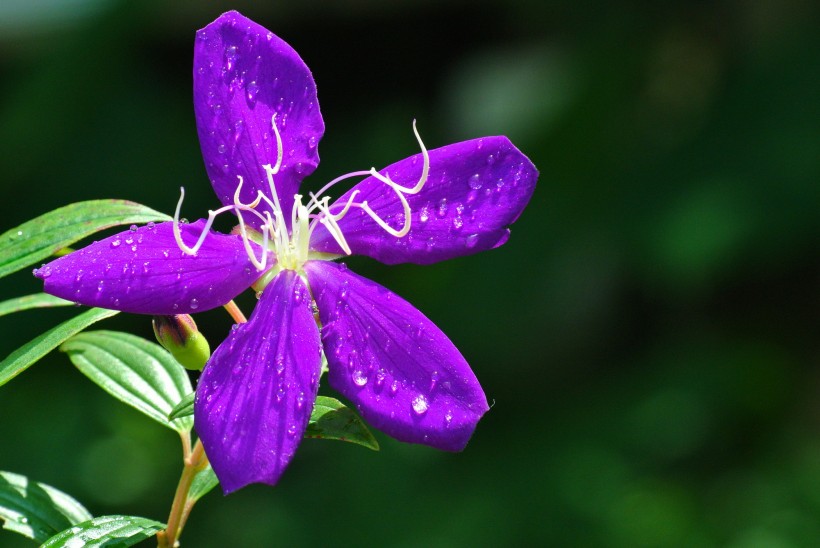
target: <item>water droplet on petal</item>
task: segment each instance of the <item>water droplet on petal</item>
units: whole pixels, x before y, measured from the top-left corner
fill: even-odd
[[[430,216],[430,210],[428,205],[424,205],[420,210],[419,217],[420,222],[425,223],[429,220]]]
[[[426,398],[423,394],[420,394],[414,398],[411,403],[413,410],[417,415],[422,416],[427,412],[428,408],[428,402]]]
[[[394,396],[398,393],[399,389],[399,383],[396,379],[391,383],[390,390],[390,396]]]
[[[357,369],[353,371],[352,380],[356,386],[363,387],[367,384],[368,380],[367,376],[365,372]]]
[[[231,71],[237,58],[237,47],[232,45],[226,48],[225,53],[225,67],[224,67],[226,71]]]
[[[120,246],[121,245],[121,241],[118,239],[116,239],[111,241],[110,246],[112,248],[116,248]]]
[[[482,187],[482,183],[480,179],[480,174],[476,173],[469,178],[468,183],[470,188],[476,190],[481,188]]]
[[[448,208],[448,204],[446,198],[442,198],[439,203],[438,205],[437,212],[437,216],[441,218],[445,216],[447,212]]]
[[[246,86],[246,99],[249,107],[253,109],[255,106],[259,89],[259,87],[256,81],[250,81]]]
[[[199,306],[199,303],[197,299],[195,298],[194,298],[190,301],[189,305],[192,310],[196,310]]]
[[[223,154],[225,153],[227,149],[225,144],[219,144],[217,148],[217,150],[219,154]]]
[[[375,375],[375,386],[379,389],[383,387],[385,380],[387,376],[386,372],[382,369],[378,369]]]
[[[433,371],[431,375],[430,390],[430,392],[434,391],[436,387],[440,377],[439,373],[437,371]]]
[[[478,235],[476,234],[472,234],[467,237],[465,241],[467,248],[471,248],[475,247],[478,242]]]

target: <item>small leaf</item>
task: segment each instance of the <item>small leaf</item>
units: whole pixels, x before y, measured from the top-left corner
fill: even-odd
[[[182,398],[182,399],[171,411],[168,416],[169,421],[184,417],[192,416],[194,412],[194,407],[195,392],[191,392]]]
[[[75,317],[60,324],[9,354],[0,364],[0,387],[51,351],[69,338],[96,322],[115,315],[118,311],[97,308],[93,308]]]
[[[333,398],[322,396],[318,396],[314,405],[305,435],[306,438],[331,439],[355,443],[373,450],[379,450],[378,443],[359,416],[339,401]]]
[[[30,295],[16,298],[0,302],[0,316],[6,315],[12,313],[26,310],[34,308],[62,306],[72,305],[72,302],[50,295],[43,293]]]
[[[61,548],[72,546],[87,548],[101,547],[116,548],[132,546],[153,536],[165,528],[164,524],[145,518],[132,516],[112,515],[96,517],[69,528],[48,539],[40,548]]]
[[[157,344],[130,334],[112,331],[91,331],[78,334],[65,342],[61,347],[80,371],[114,397],[138,410],[163,425],[181,432],[191,430],[193,419],[185,418],[169,421],[168,417],[171,411],[184,396],[193,391],[185,370],[167,351]]]
[[[41,543],[59,532],[76,524],[92,518],[91,514],[77,501],[68,495],[48,485],[31,481],[23,475],[0,471],[0,520],[4,520],[4,528],[18,533]]]
[[[0,278],[50,257],[61,249],[101,230],[114,226],[171,220],[168,216],[136,203],[123,200],[95,200],[74,203],[52,211],[24,223],[0,235]]]
[[[219,484],[219,480],[216,477],[210,464],[209,464],[195,476],[189,489],[187,498],[194,503],[214,488]]]

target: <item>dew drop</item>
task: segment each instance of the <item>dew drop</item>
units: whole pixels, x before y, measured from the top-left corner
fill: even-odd
[[[304,406],[305,400],[305,394],[301,391],[297,396],[296,400],[297,410],[301,410]]]
[[[223,154],[226,152],[227,148],[225,144],[219,144],[217,148],[217,150],[219,154]]]
[[[111,241],[110,246],[112,248],[116,248],[120,246],[121,245],[121,241],[118,239],[116,239]]]
[[[191,299],[189,305],[192,310],[196,310],[199,306],[199,302],[198,301],[196,298],[192,298],[194,299]]]
[[[225,51],[225,71],[231,71],[237,58],[237,46],[228,46]]]
[[[448,204],[446,198],[442,198],[439,203],[437,209],[437,216],[441,218],[445,216],[447,213],[448,208]]]
[[[365,372],[358,369],[355,369],[352,375],[352,379],[355,385],[360,387],[364,387],[368,382],[368,378]]]
[[[296,426],[297,425],[293,424],[288,427],[287,432],[290,437],[295,437],[297,430]]]
[[[440,376],[438,372],[439,371],[433,371],[431,375],[430,390],[431,393],[436,387],[438,383]]]
[[[481,188],[482,187],[482,183],[480,179],[480,174],[476,173],[469,178],[468,183],[470,188],[476,190]]]
[[[308,141],[308,146],[311,150],[316,148],[317,144],[317,139],[315,136],[311,136]]]
[[[420,210],[419,217],[419,219],[421,223],[425,223],[429,220],[430,216],[430,210],[428,205],[424,205]]]
[[[390,389],[390,396],[394,396],[398,393],[399,389],[399,384],[398,380],[394,380],[391,384]]]
[[[489,154],[486,160],[486,163],[491,166],[492,165],[495,163],[496,159],[494,155],[493,154]]]
[[[411,403],[413,411],[420,416],[424,415],[428,409],[428,402],[426,398],[423,394],[420,394],[414,398]]]
[[[457,230],[461,229],[463,225],[463,220],[461,216],[457,216],[453,218],[453,228]]]
[[[246,99],[249,107],[254,109],[256,102],[259,91],[259,87],[256,81],[250,81],[246,86]]]
[[[132,224],[129,228],[130,232],[137,232],[138,228],[136,225]]]
[[[466,247],[471,248],[475,247],[478,242],[478,235],[476,234],[472,234],[467,237],[465,241],[466,245]]]
[[[378,369],[375,375],[375,386],[379,389],[383,387],[385,380],[387,376],[386,372],[382,369]]]
[[[154,222],[152,221],[151,221],[147,223],[146,228],[149,230],[153,230],[155,227],[156,226]]]

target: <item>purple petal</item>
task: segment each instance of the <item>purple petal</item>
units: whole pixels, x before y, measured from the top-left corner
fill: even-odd
[[[450,451],[461,451],[468,441],[478,421],[488,408],[483,391],[465,360],[448,338],[428,319],[410,304],[376,283],[349,272],[344,265],[321,261],[309,261],[305,266],[313,295],[319,307],[324,348],[329,364],[329,383],[353,402],[368,423],[402,441],[424,444]]]
[[[50,262],[34,272],[35,276],[43,280],[45,292],[80,304],[143,314],[166,315],[199,312],[223,305],[247,288],[261,275],[250,262],[240,237],[210,232],[195,256],[187,255],[180,250],[173,235],[173,222],[151,224],[117,234]],[[179,225],[185,245],[194,246],[204,227],[204,219],[195,223]]]
[[[194,104],[198,133],[207,171],[217,196],[225,205],[232,204],[239,176],[245,179],[240,199],[246,203],[253,201],[259,189],[270,197],[270,190],[264,164],[276,165],[277,144],[270,120],[274,114],[282,140],[284,155],[279,173],[275,176],[276,190],[285,216],[289,217],[294,195],[302,178],[313,172],[319,161],[317,145],[324,132],[324,125],[319,109],[313,77],[299,55],[286,43],[266,29],[232,10],[197,33],[194,56]],[[246,215],[246,221],[257,227],[257,218]]]
[[[206,366],[197,388],[195,406],[195,425],[204,445],[205,451],[226,494],[251,483],[275,484],[293,456],[303,436],[317,392],[321,367],[319,334],[310,306],[310,295],[302,279],[294,271],[283,271],[267,286],[248,323],[236,326],[214,353]]]
[[[532,163],[506,137],[500,136],[461,142],[430,151],[430,168],[428,181],[417,195],[405,195],[412,211],[410,232],[400,239],[389,234],[361,209],[352,208],[339,224],[353,254],[367,255],[387,264],[407,262],[427,264],[500,246],[509,238],[509,226],[517,219],[533,193],[538,173]],[[334,212],[338,212],[354,190],[361,191],[354,201],[360,203],[366,200],[372,209],[393,228],[401,229],[404,222],[403,208],[395,192],[374,177],[368,177],[335,202]],[[387,167],[379,173],[389,175],[393,181],[407,188],[413,187],[420,177],[423,163],[422,156],[418,154]],[[311,247],[318,251],[342,254],[341,249],[323,225],[318,224],[311,241]]]

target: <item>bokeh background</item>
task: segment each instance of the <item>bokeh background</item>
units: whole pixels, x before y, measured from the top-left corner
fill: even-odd
[[[409,126],[415,117],[429,147],[484,135],[507,134],[542,172],[534,197],[501,249],[432,266],[385,267],[370,260],[350,260],[351,267],[401,294],[435,321],[466,355],[494,405],[461,455],[402,444],[378,433],[381,453],[337,442],[306,440],[278,487],[252,486],[226,498],[215,491],[199,502],[182,537],[183,546],[715,546],[760,547],[816,546],[820,541],[820,76],[818,4],[799,0],[721,0],[716,2],[432,1],[183,2],[80,0],[3,0],[0,4],[0,232],[61,205],[85,199],[126,198],[171,213],[185,184],[189,217],[215,206],[199,151],[190,99],[194,32],[229,8],[238,8],[291,43],[313,70],[327,127],[313,188],[339,174],[388,164],[418,151]],[[180,469],[177,437],[96,389],[57,351],[0,389],[0,469],[18,472],[70,492],[97,514],[135,514],[165,521]],[[0,318],[0,353],[5,354],[77,311],[55,308]],[[0,280],[0,299],[36,292],[42,286],[26,272]],[[201,328],[215,345],[228,331],[228,316],[219,310],[198,315]],[[149,318],[122,315],[97,325],[152,337]],[[0,530],[0,546],[29,546],[21,537]],[[254,299],[245,295],[239,302],[248,312]]]

